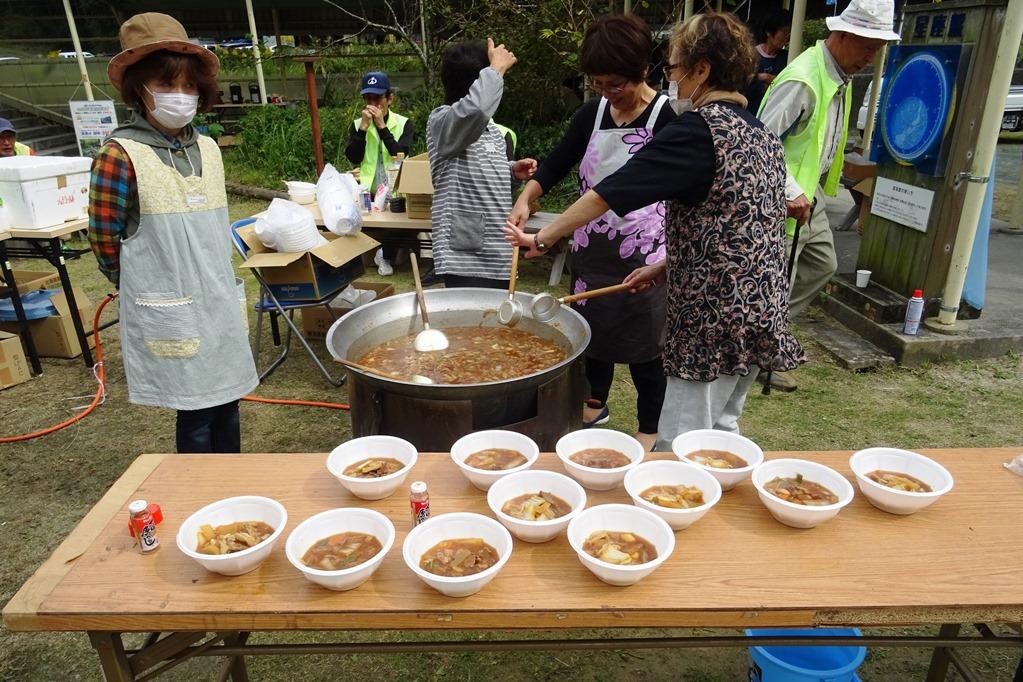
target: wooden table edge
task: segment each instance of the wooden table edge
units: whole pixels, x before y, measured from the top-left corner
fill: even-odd
[[[125,497],[135,491],[168,455],[164,454],[143,454],[136,458],[51,555],[22,586],[3,609],[2,616],[5,627],[13,632],[35,629],[33,625],[41,620],[38,611],[40,605],[61,580],[71,571],[77,558],[94,542],[114,516],[124,507]]]
[[[24,228],[12,226],[6,230],[10,238],[19,239],[50,239],[88,228],[89,222],[89,217],[85,217],[63,222],[65,223],[36,228]]]

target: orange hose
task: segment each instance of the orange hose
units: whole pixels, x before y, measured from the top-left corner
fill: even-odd
[[[97,307],[93,322],[93,334],[95,338],[96,364],[96,375],[99,382],[96,393],[90,405],[80,413],[60,423],[38,431],[21,435],[5,437],[0,437],[0,443],[12,443],[26,441],[50,434],[67,427],[85,418],[99,405],[103,398],[105,374],[103,363],[103,353],[99,333],[99,319],[104,307],[119,295],[115,293],[106,296]],[[292,405],[347,410],[351,409],[348,404],[323,402],[265,398],[250,395],[242,398],[242,400],[253,402],[280,405]]]

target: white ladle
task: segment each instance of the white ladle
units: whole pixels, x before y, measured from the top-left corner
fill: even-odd
[[[421,352],[432,352],[444,350],[449,347],[449,340],[442,331],[430,328],[424,294],[420,277],[417,260],[415,253],[410,253],[410,258],[416,289],[419,306],[423,321],[424,329],[417,334],[413,345],[415,350]]]

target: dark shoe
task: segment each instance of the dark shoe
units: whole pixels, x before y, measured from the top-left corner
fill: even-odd
[[[597,400],[590,399],[586,401],[586,406],[593,408],[601,407],[601,411],[596,418],[590,421],[583,421],[583,428],[590,428],[608,423],[610,419],[609,410],[608,406],[605,403],[602,407]]]
[[[793,392],[797,390],[797,382],[791,377],[789,372],[781,372],[777,371],[769,372],[763,369],[758,376],[757,381],[762,384],[767,382],[767,377],[770,376],[770,384],[772,389],[779,390],[785,392]]]

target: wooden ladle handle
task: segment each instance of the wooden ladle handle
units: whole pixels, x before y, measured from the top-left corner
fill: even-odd
[[[569,303],[581,300],[599,297],[605,295],[629,290],[632,286],[624,283],[596,289],[576,294],[565,296],[559,300],[563,303]]]
[[[335,358],[336,362],[350,368],[359,370],[368,373],[384,377],[392,380],[396,378],[396,375],[345,359]]]
[[[508,292],[510,297],[515,293],[520,250],[519,246],[515,245],[513,248],[509,287]]]
[[[428,316],[423,289],[418,266],[417,258],[415,252],[410,252],[410,260],[413,273],[416,290],[420,311],[425,325],[429,326]]]

